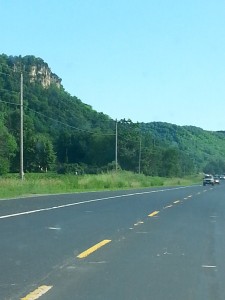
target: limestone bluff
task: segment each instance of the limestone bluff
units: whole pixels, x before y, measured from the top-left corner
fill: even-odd
[[[34,83],[37,82],[41,84],[43,88],[47,88],[52,84],[56,85],[59,89],[61,87],[61,83],[62,79],[58,77],[55,73],[52,72],[48,65],[43,59],[36,57],[32,55],[28,55],[23,57],[21,56],[9,56],[8,59],[9,63],[15,72],[16,71],[23,71],[28,75],[30,83]]]

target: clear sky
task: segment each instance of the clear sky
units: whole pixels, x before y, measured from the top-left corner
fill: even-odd
[[[225,130],[225,0],[75,0],[0,0],[0,13],[1,42],[0,52],[9,55],[34,55],[46,61],[53,72],[59,76],[66,91],[92,106],[96,110],[104,113],[115,119],[129,118],[134,122],[145,122],[160,121],[172,123],[179,125],[192,125],[200,127],[206,130]]]

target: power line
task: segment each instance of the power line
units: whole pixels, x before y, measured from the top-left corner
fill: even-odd
[[[21,92],[16,92],[8,89],[0,88],[0,91],[5,91],[16,94],[19,94]]]
[[[63,125],[72,129],[74,129],[78,131],[85,132],[92,134],[104,136],[115,136],[115,134],[113,133],[107,133],[109,134],[103,133],[98,133],[96,132],[83,129],[67,124],[63,122],[47,116],[28,107],[27,108],[27,109],[35,113],[51,120],[58,123]]]
[[[8,76],[12,76],[11,75],[0,71],[0,75],[1,74]]]
[[[118,133],[118,137],[123,138],[123,141],[127,142],[131,142],[137,144],[139,144],[140,143],[139,138],[139,136],[137,136],[138,140],[135,140],[131,138],[127,138],[126,136],[119,134]]]
[[[37,114],[49,119],[60,124],[75,130],[83,132],[87,132],[88,133],[97,135],[102,136],[115,136],[115,133],[99,133],[92,131],[83,129],[67,124],[63,122],[47,116],[30,108],[27,107],[28,110],[32,111]],[[17,70],[16,69],[11,67],[6,64],[0,63],[0,65],[7,67],[9,69],[15,73],[16,71],[17,73],[19,72],[21,73],[21,71]],[[18,104],[6,101],[0,100],[0,102],[8,104],[15,105],[19,106],[21,104]],[[18,94],[21,92],[16,92],[5,89],[0,89],[0,90],[5,91],[6,91],[13,93]],[[9,74],[7,74],[3,72],[0,72],[0,74],[5,74],[3,75],[12,76]],[[24,70],[23,69],[22,73],[26,73],[29,74],[31,73]]]
[[[0,102],[13,105],[18,106],[20,106],[20,104],[18,103],[11,102],[0,100]]]
[[[0,63],[0,66],[3,66],[7,68],[8,70],[6,71],[10,70],[12,73],[16,74],[14,73],[18,74],[16,73],[21,73],[21,71],[20,70],[16,70],[16,69],[9,66],[10,65]],[[8,74],[4,72],[0,71],[0,75],[1,74],[9,76],[12,76],[12,74]],[[24,71],[24,72],[28,73],[25,71]]]
[[[115,136],[115,133],[98,133],[96,132],[83,129],[67,124],[63,122],[47,116],[28,107],[26,108],[36,114],[40,115],[53,121],[63,125],[72,129],[74,129],[78,131],[85,132],[92,134],[103,136]],[[12,102],[1,100],[0,101],[0,102],[12,105],[19,106],[21,104]]]
[[[30,72],[23,70],[22,69],[22,65],[20,66],[20,70],[19,68],[15,63],[14,67],[10,67],[10,66],[6,64],[0,63],[1,66],[8,67],[6,68],[10,70],[14,73],[25,73],[30,75]],[[11,75],[1,72],[0,72],[1,74],[5,74],[6,75],[11,76]],[[24,64],[23,66],[25,66]]]

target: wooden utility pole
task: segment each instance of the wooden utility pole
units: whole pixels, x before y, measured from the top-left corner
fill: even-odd
[[[116,120],[116,133],[115,148],[115,168],[117,172],[118,166],[118,133],[117,122],[117,118]]]
[[[140,135],[140,137],[139,152],[139,175],[141,172],[141,161],[142,147],[142,139]]]
[[[24,178],[24,174],[23,157],[23,74],[21,71],[20,94],[20,177],[22,181]]]

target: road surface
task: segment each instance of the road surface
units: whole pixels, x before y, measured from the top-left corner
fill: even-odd
[[[225,300],[225,182],[218,186],[202,186],[198,185],[186,187],[153,188],[149,189],[109,192],[100,192],[34,197],[14,200],[0,201],[0,254],[0,299],[4,299],[79,300],[121,300],[145,299],[162,300]]]

